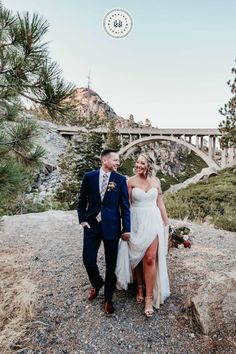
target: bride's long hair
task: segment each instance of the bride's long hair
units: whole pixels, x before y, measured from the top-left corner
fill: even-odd
[[[153,173],[154,166],[154,162],[152,158],[148,155],[144,153],[140,153],[139,156],[141,156],[145,158],[147,162],[147,168],[145,172],[145,176],[148,177],[148,176],[151,177]],[[136,168],[135,166],[134,171],[136,174]]]

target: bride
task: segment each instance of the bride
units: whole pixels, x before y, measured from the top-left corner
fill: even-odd
[[[135,170],[136,174],[128,180],[128,187],[131,206],[131,233],[130,238],[126,237],[121,240],[119,246],[116,270],[117,282],[118,289],[127,289],[129,283],[133,281],[133,274],[137,282],[137,303],[145,302],[144,314],[148,317],[153,316],[153,307],[158,308],[170,294],[169,283],[166,260],[168,236],[165,231],[168,227],[169,222],[164,204],[162,199],[160,182],[156,177],[152,177],[153,161],[148,155],[140,154],[135,165]],[[144,296],[144,286],[145,288],[145,299]]]

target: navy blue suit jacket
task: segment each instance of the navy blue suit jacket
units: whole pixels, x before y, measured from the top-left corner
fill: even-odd
[[[109,240],[114,240],[120,237],[123,232],[130,232],[130,210],[127,184],[125,176],[113,171],[110,176],[107,189],[104,196],[103,201],[101,201],[99,186],[99,170],[95,170],[85,174],[82,183],[79,195],[77,210],[80,224],[86,220],[89,224],[94,222],[99,212],[101,211],[103,238]],[[112,184],[115,188],[109,188],[109,183]]]

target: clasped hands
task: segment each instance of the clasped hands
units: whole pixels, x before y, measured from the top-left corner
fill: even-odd
[[[126,232],[124,233],[122,233],[121,237],[123,241],[129,241],[130,239],[130,233]]]

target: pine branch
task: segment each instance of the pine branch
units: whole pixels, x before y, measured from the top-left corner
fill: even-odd
[[[37,146],[34,152],[29,152],[31,153],[27,154],[26,153],[21,151],[14,148],[12,148],[12,152],[13,150],[15,154],[18,159],[20,159],[21,162],[24,166],[32,168],[39,167],[41,164],[42,166],[42,161],[39,160],[44,157],[45,153],[45,151],[41,146]]]
[[[74,90],[74,85],[63,80],[61,71],[57,64],[50,59],[48,48],[48,43],[44,41],[44,37],[48,30],[49,26],[48,22],[37,14],[31,15],[27,12],[21,15],[18,12],[15,16],[0,3],[0,155],[1,159],[0,164],[0,191],[4,191],[5,199],[10,201],[9,197],[13,191],[20,193],[24,191],[31,175],[31,171],[39,167],[42,162],[44,151],[40,146],[35,146],[32,138],[38,136],[38,130],[36,124],[26,119],[19,119],[21,108],[19,104],[19,100],[26,98],[47,110],[53,119],[58,121],[76,115],[76,111],[69,98],[72,94]],[[3,197],[1,192],[0,209],[4,206]],[[10,205],[6,207],[9,211]]]

